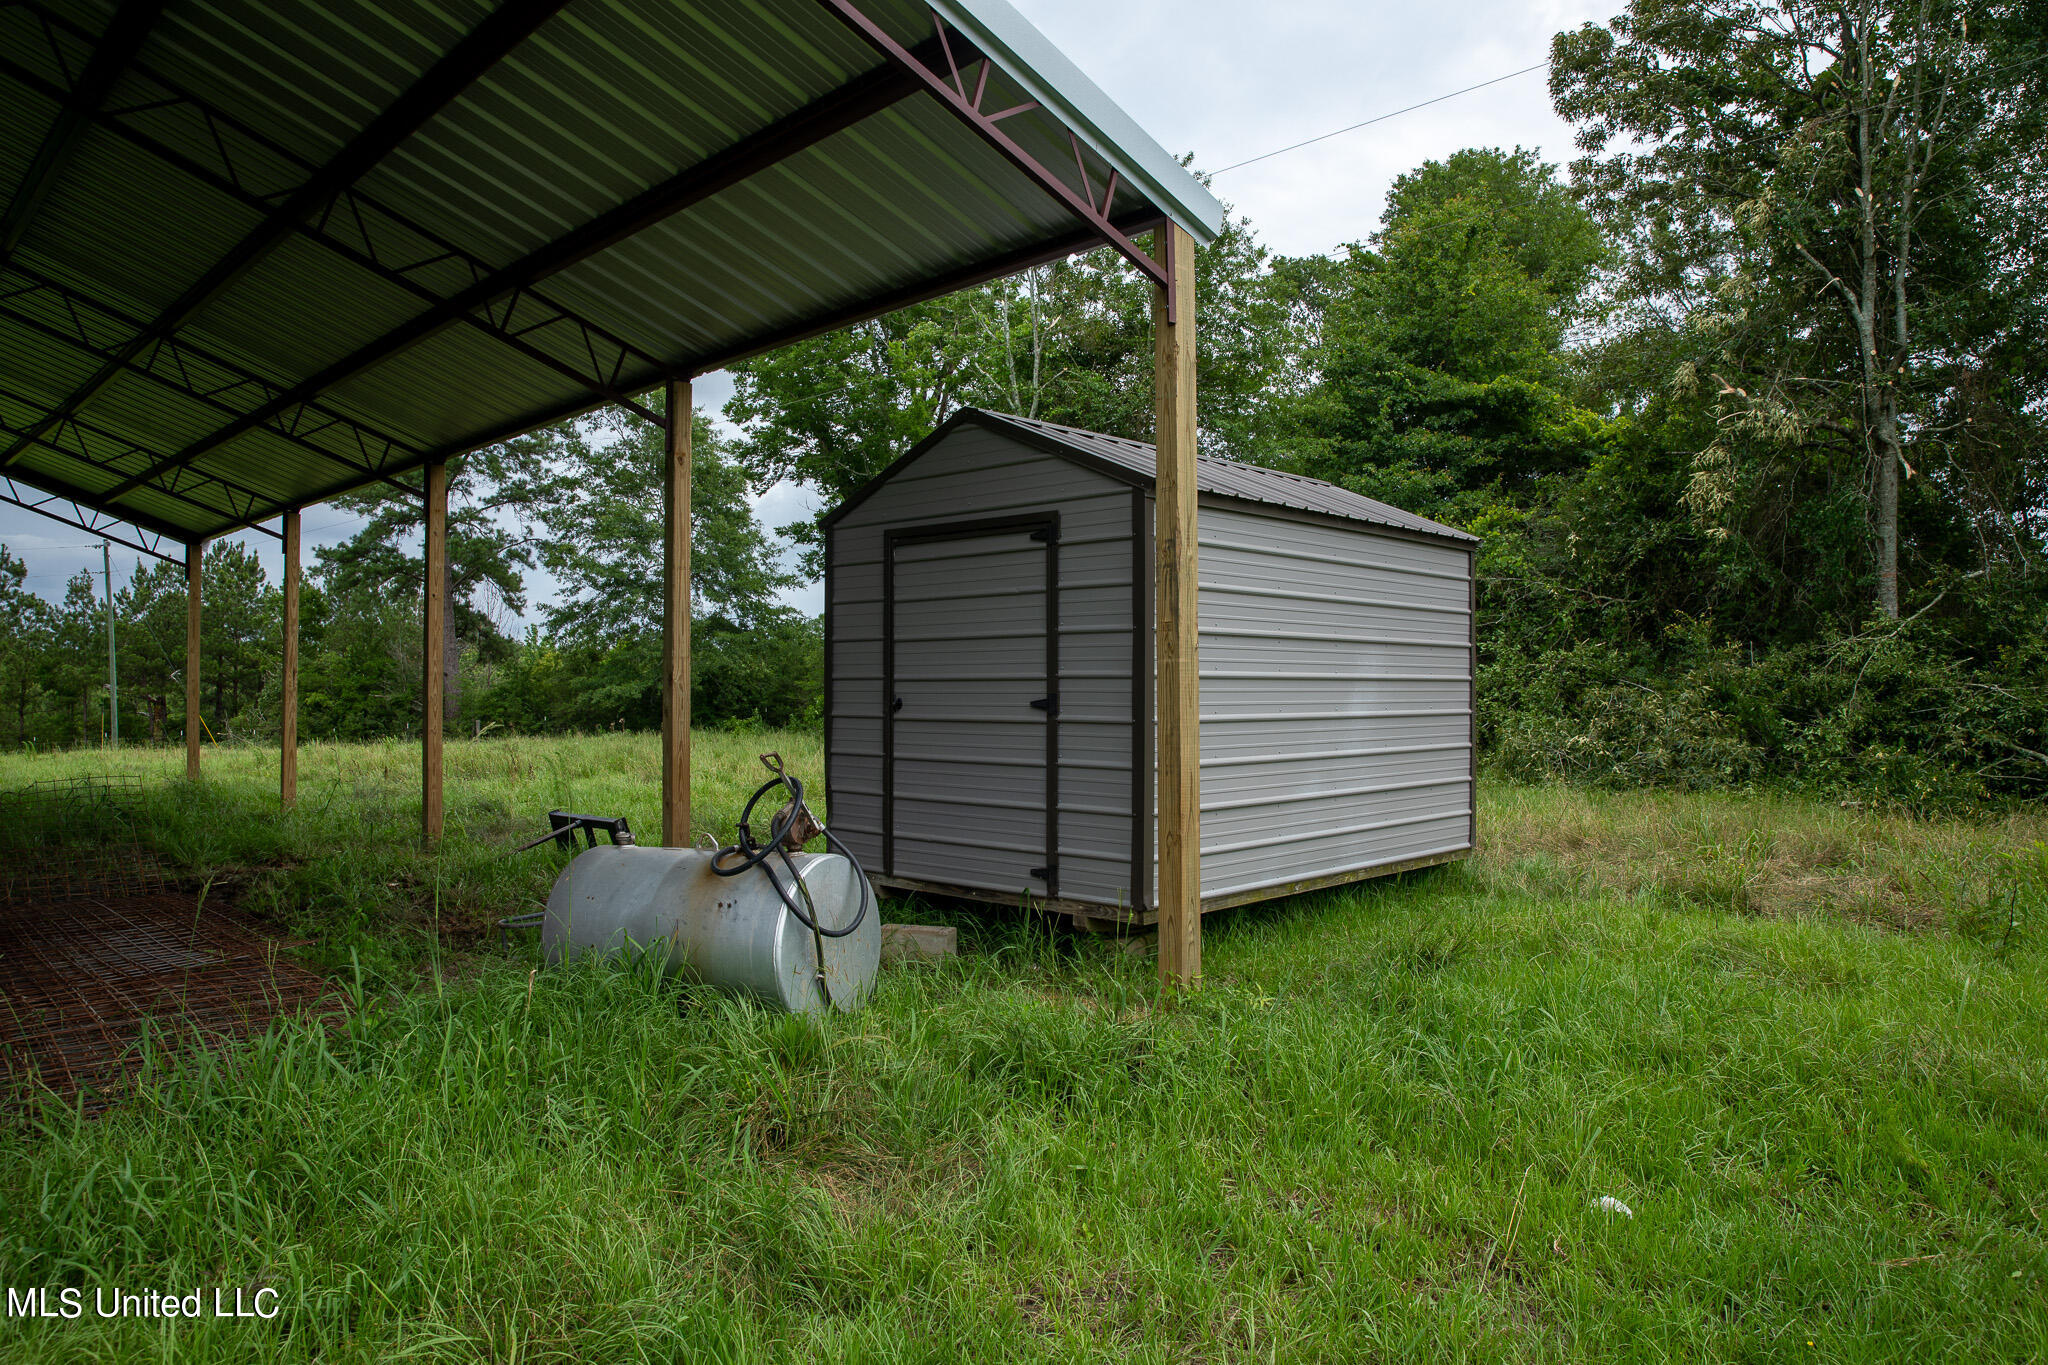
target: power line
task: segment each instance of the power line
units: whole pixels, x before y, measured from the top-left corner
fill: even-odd
[[[1384,114],[1231,164],[1211,173],[1217,175],[1268,159],[1439,103],[1546,68],[1551,64],[1546,61]]]
[[[1546,68],[1551,64],[1547,60],[1528,67],[1313,137],[1225,166],[1208,174],[1218,175],[1357,130]],[[1980,75],[1993,76],[2048,60],[2048,53],[2000,65]],[[1872,111],[1882,105],[1846,107],[1822,115],[1823,121]]]

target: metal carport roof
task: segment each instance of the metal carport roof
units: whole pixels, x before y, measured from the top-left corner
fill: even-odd
[[[0,19],[0,498],[30,506],[68,499],[82,524],[108,513],[141,528],[140,545],[213,538],[379,479],[412,489],[409,470],[597,406],[789,341],[1106,241],[1157,274],[1131,236],[1166,218],[1210,241],[1223,216],[1215,199],[1002,0],[438,0],[288,0],[14,0]]]

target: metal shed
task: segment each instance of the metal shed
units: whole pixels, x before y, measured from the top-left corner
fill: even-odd
[[[1149,444],[971,408],[956,415],[826,518],[827,781],[832,822],[883,885],[1063,910],[1091,927],[1155,921],[1157,820],[1154,809],[1155,450]],[[1475,847],[1473,536],[1314,479],[1207,456],[1198,457],[1200,909],[1208,910],[1455,859]]]

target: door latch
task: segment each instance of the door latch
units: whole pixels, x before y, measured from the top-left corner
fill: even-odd
[[[1050,716],[1058,716],[1060,707],[1058,693],[1032,700],[1029,704],[1032,708],[1044,711]]]

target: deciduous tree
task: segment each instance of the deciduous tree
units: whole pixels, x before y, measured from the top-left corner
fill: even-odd
[[[1729,514],[1748,483],[1744,461],[1804,448],[1823,460],[1846,447],[1863,468],[1874,604],[1887,616],[1899,614],[1900,488],[1916,439],[1937,431],[1945,404],[1998,324],[1979,303],[1993,272],[1998,223],[2019,206],[1995,193],[1998,165],[2039,129],[2039,110],[2019,108],[2000,36],[2024,7],[1957,0],[1634,0],[1614,22],[1559,35],[1553,48],[1552,87],[1559,112],[1580,124],[1577,175],[1597,213],[1629,246],[1622,298],[1686,327],[1694,343],[1677,382],[1704,391],[1721,411],[1724,437],[1700,454],[1690,500],[1704,516]]]

